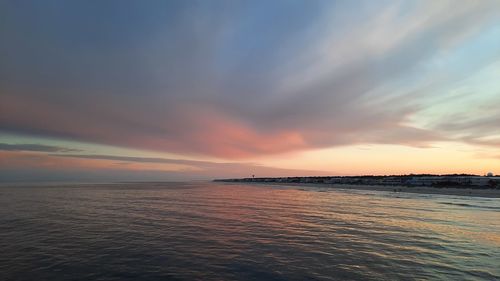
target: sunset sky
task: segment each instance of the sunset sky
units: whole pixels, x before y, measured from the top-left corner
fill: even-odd
[[[444,1],[320,1],[314,0],[258,1],[30,1],[0,0],[0,181],[52,181],[179,180],[258,176],[392,174],[414,173],[500,173],[500,1]]]

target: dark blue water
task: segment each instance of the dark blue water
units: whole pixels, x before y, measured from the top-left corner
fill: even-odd
[[[500,280],[500,200],[437,195],[430,195],[310,188],[303,190],[292,187],[238,185],[207,183],[132,184],[61,186],[0,186],[0,280]]]

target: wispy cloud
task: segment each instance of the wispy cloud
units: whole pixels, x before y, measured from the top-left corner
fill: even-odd
[[[228,162],[217,162],[190,160],[147,157],[134,157],[109,155],[36,153],[27,151],[0,151],[0,175],[3,181],[14,181],[59,180],[90,180],[94,181],[103,180],[172,180],[201,179],[207,180],[215,178],[240,177],[249,177],[253,174],[259,176],[321,175],[327,175],[329,172],[309,170],[275,168],[252,163]],[[67,174],[72,176],[67,178]]]
[[[35,144],[14,144],[0,143],[0,150],[7,151],[23,151],[44,152],[77,152],[82,150],[71,148],[69,148],[54,146]]]

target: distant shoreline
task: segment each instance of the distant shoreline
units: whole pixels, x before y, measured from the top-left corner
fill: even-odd
[[[500,198],[500,190],[498,189],[463,188],[449,187],[404,186],[394,186],[372,185],[341,184],[310,183],[261,182],[241,182],[219,181],[215,181],[227,184],[237,184],[260,185],[294,186],[297,187],[318,187],[349,190],[349,189],[358,190],[368,190],[377,191],[413,193],[422,194],[450,195],[459,196],[490,198]]]

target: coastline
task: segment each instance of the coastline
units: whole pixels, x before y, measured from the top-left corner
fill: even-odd
[[[218,183],[233,184],[265,185],[289,186],[298,187],[315,187],[350,190],[359,190],[382,191],[398,193],[400,192],[405,193],[427,194],[432,195],[448,195],[470,197],[495,198],[500,198],[500,190],[496,189],[461,188],[445,187],[447,188],[425,187],[394,186],[372,185],[339,184],[311,183],[292,183],[270,182],[220,182]]]

